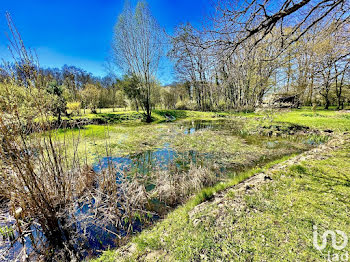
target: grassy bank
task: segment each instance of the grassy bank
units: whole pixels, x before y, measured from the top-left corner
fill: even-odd
[[[323,110],[323,109],[314,112],[309,108],[302,108],[304,109],[294,110],[285,114],[281,113],[277,113],[275,116],[275,121],[280,121],[292,123],[307,126],[312,128],[321,129],[330,129],[336,131],[350,131],[350,111]]]
[[[263,185],[257,190],[251,190],[242,194],[234,190],[228,190],[220,201],[207,202],[193,214],[193,209],[204,199],[210,198],[211,193],[230,185],[234,185],[253,174],[245,173],[226,184],[220,184],[215,188],[204,190],[186,204],[173,212],[163,221],[150,230],[143,232],[133,240],[126,254],[121,248],[119,252],[107,251],[98,261],[130,261],[141,260],[160,261],[164,260],[177,261],[197,261],[201,260],[214,261],[218,259],[224,261],[277,261],[322,261],[326,259],[329,252],[342,254],[350,251],[349,245],[342,251],[334,250],[329,242],[326,248],[320,252],[313,247],[313,226],[317,224],[320,236],[326,230],[341,230],[350,234],[350,224],[348,219],[350,190],[349,161],[350,143],[348,138],[346,144],[334,151],[326,150],[321,155],[317,153],[308,161],[302,161],[286,167],[274,170],[269,175],[274,180]],[[262,170],[255,170],[251,172],[259,172]]]

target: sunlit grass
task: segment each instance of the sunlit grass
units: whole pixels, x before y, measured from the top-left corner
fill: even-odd
[[[338,111],[332,110],[326,110],[320,109],[314,112],[309,108],[304,108],[302,109],[296,109],[290,112],[286,113],[277,113],[273,116],[275,121],[287,122],[306,126],[318,129],[331,129],[335,131],[350,131],[350,122],[349,113],[343,113]]]

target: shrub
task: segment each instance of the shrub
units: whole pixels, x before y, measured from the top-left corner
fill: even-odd
[[[179,110],[187,110],[188,109],[185,102],[183,101],[178,101],[175,106],[176,109]]]
[[[71,102],[67,103],[67,108],[70,112],[71,114],[76,115],[80,115],[81,105],[81,103],[79,102]]]
[[[250,105],[245,105],[247,106],[241,106],[236,109],[237,112],[252,113],[255,111],[255,107]]]
[[[221,111],[225,111],[227,108],[226,102],[224,100],[220,100],[217,106],[217,110]]]
[[[307,168],[301,165],[297,164],[298,165],[293,165],[289,168],[290,170],[290,171],[301,174],[306,174],[307,172]]]
[[[195,110],[199,109],[197,108],[197,104],[194,100],[190,100],[186,102],[187,108],[190,110]]]

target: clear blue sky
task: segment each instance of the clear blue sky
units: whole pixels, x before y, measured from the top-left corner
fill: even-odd
[[[7,39],[5,35],[7,28],[4,12],[9,11],[27,46],[33,48],[37,51],[41,65],[45,67],[60,67],[65,64],[78,66],[97,76],[104,76],[106,71],[103,65],[109,55],[114,25],[119,14],[124,4],[124,0],[1,0],[0,13],[0,59],[10,60],[10,55],[7,49]],[[204,15],[210,7],[210,0],[148,0],[151,10],[161,26],[165,27],[167,33],[172,33],[175,26],[182,22],[190,22],[198,26],[203,20]],[[161,68],[160,76],[162,82],[169,82],[173,81],[170,64]],[[130,2],[136,4],[136,0]]]

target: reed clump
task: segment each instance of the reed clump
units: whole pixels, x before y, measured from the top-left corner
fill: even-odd
[[[135,183],[121,176],[122,183],[116,183],[116,170],[108,169],[97,175],[89,165],[81,163],[77,150],[72,154],[66,151],[66,140],[56,139],[56,131],[50,127],[53,118],[52,95],[47,92],[46,86],[48,81],[42,73],[38,62],[34,54],[25,47],[19,34],[8,15],[8,22],[11,33],[9,41],[15,64],[8,64],[2,69],[5,77],[0,86],[1,97],[0,102],[0,195],[2,202],[0,221],[1,228],[10,227],[12,231],[11,238],[5,236],[10,248],[16,246],[16,255],[23,260],[42,258],[52,260],[71,260],[80,259],[88,253],[87,244],[91,228],[99,228],[110,232],[116,235],[122,231],[124,235],[131,231],[133,220],[139,210],[144,210],[145,200],[144,196],[145,190],[140,183]],[[73,143],[76,148],[80,142],[79,137],[75,137]],[[107,229],[112,225],[114,230]],[[20,250],[17,243],[21,244]]]

